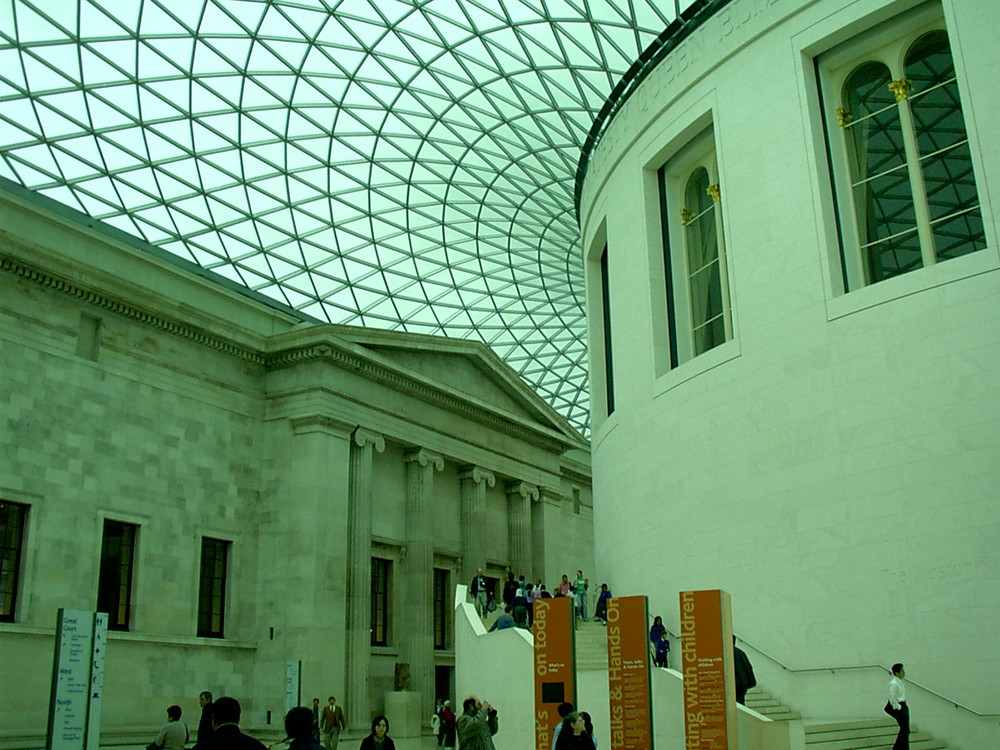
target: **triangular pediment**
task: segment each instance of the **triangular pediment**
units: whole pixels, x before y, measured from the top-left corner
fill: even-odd
[[[337,326],[338,335],[370,351],[376,356],[390,361],[401,368],[464,396],[487,405],[500,412],[510,414],[556,432],[576,443],[583,443],[583,439],[565,419],[531,389],[517,374],[486,346],[480,342],[425,335]]]

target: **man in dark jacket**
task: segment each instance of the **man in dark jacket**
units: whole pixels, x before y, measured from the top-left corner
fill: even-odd
[[[268,750],[262,743],[241,732],[238,726],[241,714],[241,708],[239,703],[236,699],[224,696],[215,701],[212,705],[212,716],[214,732],[208,739],[200,741],[194,746],[194,750]]]
[[[212,720],[212,693],[208,691],[202,691],[199,696],[199,700],[202,711],[197,732],[196,741],[199,742],[210,738],[214,731]]]
[[[735,646],[737,637],[733,636],[734,665],[735,677],[735,689],[737,702],[745,705],[745,698],[747,691],[757,685],[752,666],[745,652]]]

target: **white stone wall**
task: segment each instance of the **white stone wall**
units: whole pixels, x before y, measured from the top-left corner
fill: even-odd
[[[616,410],[608,419],[595,396],[593,444],[597,567],[614,571],[616,595],[648,593],[651,607],[676,630],[678,590],[721,587],[732,594],[736,634],[783,664],[795,670],[905,662],[910,679],[946,697],[944,701],[914,687],[914,722],[965,748],[997,745],[996,721],[973,714],[1000,714],[996,656],[1000,533],[996,512],[1000,479],[1000,264],[995,196],[1000,165],[1000,113],[994,92],[1000,5],[945,1],[944,15],[955,56],[989,247],[846,295],[838,290],[839,258],[811,60],[830,46],[917,5],[912,2],[843,3],[832,0],[734,0],[670,55],[617,115],[590,166],[581,209],[585,250],[595,260],[606,236],[609,248]],[[655,171],[675,149],[703,127],[708,117],[715,127],[735,336],[731,341],[670,371],[665,365],[663,282],[656,269],[662,255]],[[781,696],[809,719],[857,715],[854,681],[829,679],[821,690]],[[604,386],[598,314],[590,315],[594,393]],[[594,260],[588,262],[590,310],[601,309]],[[883,679],[865,704],[878,717]]]

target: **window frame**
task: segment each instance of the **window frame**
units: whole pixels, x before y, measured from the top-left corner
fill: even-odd
[[[19,509],[19,523],[17,529],[4,523],[0,530],[6,529],[6,533],[0,533],[0,622],[14,623],[18,614],[18,594],[21,586],[25,561],[25,539],[27,535],[30,505],[0,498],[0,509],[14,507]],[[5,578],[2,572],[11,560],[10,571]],[[11,545],[7,545],[7,535],[13,537],[16,530],[16,537]],[[9,591],[5,591],[5,579],[9,584]]]
[[[670,370],[700,357],[735,339],[727,241],[725,234],[725,194],[719,172],[714,126],[710,120],[701,130],[682,145],[657,170],[663,249],[663,273],[666,302]],[[690,265],[690,222],[702,215],[704,211],[692,211],[688,204],[689,182],[700,169],[707,171],[712,201],[718,268],[719,290],[724,339],[699,352],[695,332],[706,324],[696,320],[693,302],[692,278],[698,271],[692,272]]]
[[[432,575],[433,625],[433,649],[439,651],[449,649],[451,644],[449,622],[448,592],[450,585],[451,571],[446,568],[434,567]]]
[[[387,647],[391,645],[391,629],[392,623],[391,613],[393,560],[373,555],[371,559],[370,610],[370,645],[374,647]]]
[[[134,608],[133,601],[135,586],[136,569],[135,565],[140,525],[111,518],[104,518],[102,522],[96,603],[96,610],[108,613],[108,630],[128,632],[132,629]],[[108,533],[109,525],[119,526],[122,530],[129,529],[131,534],[127,563],[123,563],[120,553],[114,560],[108,553]],[[118,583],[108,580],[106,570],[113,565],[119,571],[115,578]],[[127,569],[127,575],[122,575],[122,569]],[[124,588],[124,607],[121,595]],[[117,596],[111,593],[117,588]]]
[[[850,77],[864,65],[874,61],[886,65],[892,82],[905,78],[907,55],[919,39],[934,31],[943,31],[948,37],[952,60],[956,60],[954,42],[939,6],[926,5],[894,18],[838,44],[814,57],[818,90],[824,121],[824,137],[829,162],[833,207],[838,227],[838,239],[843,292],[853,292],[933,266],[947,259],[938,257],[935,251],[932,227],[941,220],[931,220],[922,167],[921,155],[908,97],[895,102],[904,146],[905,166],[920,246],[921,266],[872,280],[866,248],[874,244],[862,242],[850,164],[851,153],[847,129],[841,125],[844,87]],[[952,84],[957,88],[976,191],[977,207],[985,226],[985,206],[981,180],[976,179],[976,162],[960,77],[956,68],[956,77]],[[989,247],[988,229],[984,227],[984,247]],[[973,255],[978,250],[971,250],[962,255]],[[869,181],[878,175],[868,175]]]
[[[197,637],[224,638],[227,610],[231,541],[214,537],[202,536],[199,568],[196,633]],[[222,551],[221,575],[206,575],[206,547],[215,544],[217,549]],[[217,627],[214,618],[216,602],[218,604]],[[210,601],[210,609],[205,611],[206,600]]]

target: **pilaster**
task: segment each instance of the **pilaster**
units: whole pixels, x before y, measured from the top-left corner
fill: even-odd
[[[434,707],[433,592],[433,534],[432,519],[434,488],[434,473],[443,469],[444,461],[442,457],[425,449],[420,449],[405,455],[407,483],[406,512],[407,536],[407,555],[403,562],[405,629],[401,652],[402,660],[410,664],[411,688],[422,694],[422,716],[430,716]]]
[[[383,451],[386,445],[383,436],[359,426],[352,434],[350,450],[350,485],[347,584],[347,675],[346,696],[350,699],[345,711],[350,728],[368,729],[371,712],[369,701],[369,682],[371,639],[371,531],[372,475],[374,453]]]

